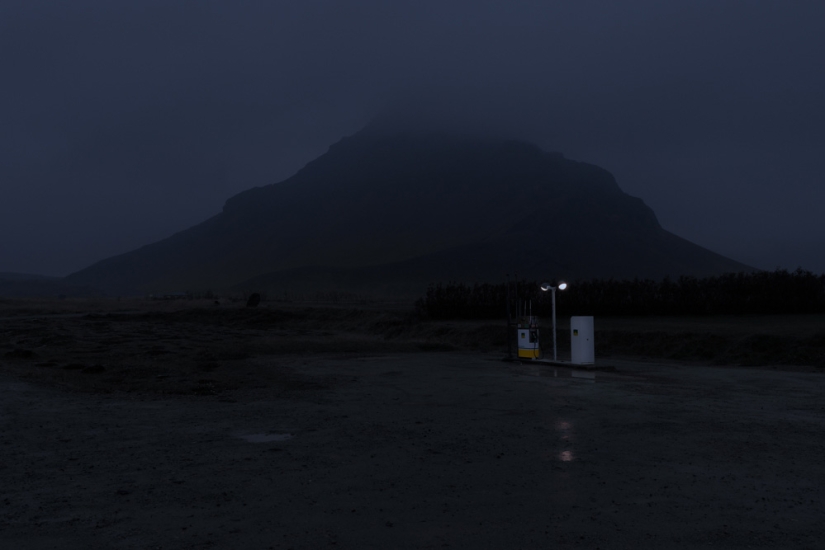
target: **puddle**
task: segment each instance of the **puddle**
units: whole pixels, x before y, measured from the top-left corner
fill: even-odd
[[[254,434],[239,435],[238,437],[250,443],[264,443],[285,441],[293,438],[292,434],[286,433],[281,434],[273,433],[258,433]]]

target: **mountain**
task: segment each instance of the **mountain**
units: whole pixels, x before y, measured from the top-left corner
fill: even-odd
[[[394,134],[366,129],[331,146],[327,152],[281,183],[250,189],[227,200],[220,214],[166,239],[122,255],[106,259],[67,277],[69,283],[97,287],[114,294],[245,287],[278,292],[287,289],[385,290],[391,292],[418,293],[431,281],[500,281],[506,273],[538,278],[702,276],[751,269],[662,230],[653,211],[640,200],[623,193],[610,173],[594,165],[574,161],[524,142],[434,134]]]
[[[31,274],[0,272],[0,297],[26,298],[37,297],[80,296],[92,296],[99,293],[99,291],[80,285],[75,285],[65,282],[62,278]]]
[[[60,277],[52,277],[43,275],[23,273],[7,272],[0,272],[0,282],[10,282],[33,281],[58,281]]]

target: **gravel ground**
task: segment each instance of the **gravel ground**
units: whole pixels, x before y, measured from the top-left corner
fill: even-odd
[[[0,547],[12,549],[167,548],[602,548],[823,548],[825,531],[825,379],[821,373],[610,361],[615,370],[583,373],[547,366],[504,363],[494,353],[392,353],[379,356],[329,354],[257,356],[245,359],[245,365],[284,374],[210,391],[171,395],[143,391],[102,393],[83,391],[21,376],[17,357],[9,356],[0,376]]]

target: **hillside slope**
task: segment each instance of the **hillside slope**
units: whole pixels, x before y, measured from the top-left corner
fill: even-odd
[[[593,165],[573,161],[522,142],[433,135],[385,135],[363,131],[332,146],[329,151],[283,182],[248,190],[228,199],[221,213],[203,223],[158,242],[100,262],[66,278],[73,283],[94,286],[114,293],[157,292],[188,289],[222,288],[247,284],[273,288],[305,284],[310,273],[314,285],[353,288],[388,284],[413,290],[428,282],[448,279],[477,280],[503,277],[505,272],[534,276],[593,277],[655,277],[686,274],[706,275],[748,268],[663,231],[651,209],[640,200],[623,193],[610,173]]]

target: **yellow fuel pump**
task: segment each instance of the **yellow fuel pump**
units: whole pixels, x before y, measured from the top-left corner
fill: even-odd
[[[538,322],[538,318],[534,316],[519,317],[517,328],[518,350],[518,356],[521,360],[523,358],[530,359],[539,359],[541,353],[540,348]]]

